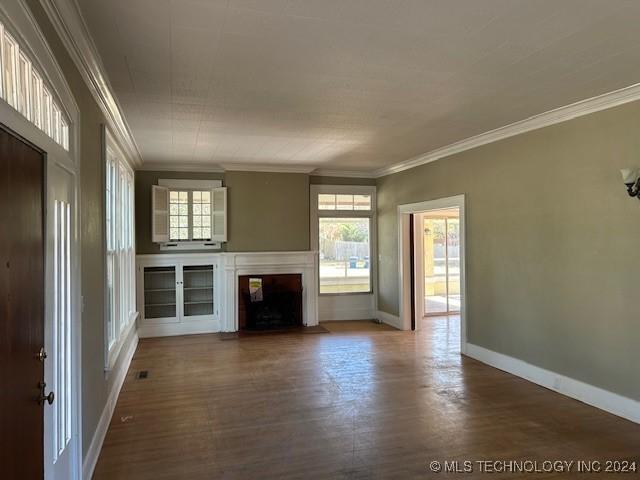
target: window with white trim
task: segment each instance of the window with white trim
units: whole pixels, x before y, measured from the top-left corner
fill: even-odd
[[[120,346],[124,333],[135,317],[135,262],[133,214],[134,202],[134,177],[133,172],[111,139],[107,134],[105,195],[106,207],[105,223],[106,241],[106,303],[107,341],[109,354]]]
[[[317,185],[312,187],[312,196],[311,201],[313,229],[315,237],[313,241],[319,253],[319,293],[324,295],[339,294],[371,293],[373,289],[372,282],[372,245],[374,241],[375,201],[375,186],[339,186]]]
[[[4,25],[0,21],[0,97],[57,143],[65,149],[69,151],[69,121],[43,80],[43,76],[37,68]]]
[[[227,241],[227,190],[219,180],[160,179],[157,185],[152,185],[152,223],[151,227],[152,241],[161,244],[160,249],[184,249],[219,248],[219,243]]]

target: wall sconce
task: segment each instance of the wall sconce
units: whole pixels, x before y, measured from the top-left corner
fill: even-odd
[[[626,185],[629,196],[634,197],[638,197],[640,193],[640,177],[639,172],[637,168],[626,168],[620,170],[623,180],[624,184]]]

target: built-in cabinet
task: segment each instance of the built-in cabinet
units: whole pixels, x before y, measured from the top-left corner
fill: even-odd
[[[164,255],[150,256],[138,262],[137,272],[138,280],[138,310],[141,314],[140,323],[141,336],[175,335],[191,333],[203,333],[219,330],[219,300],[218,289],[219,255],[200,255]]]
[[[317,290],[318,266],[317,252],[306,251],[302,252],[246,252],[159,254],[137,255],[137,304],[140,315],[138,322],[138,333],[140,337],[152,337],[219,332],[232,332],[238,330],[239,280],[241,276],[262,276],[284,274],[300,274],[302,283],[302,321],[305,326],[314,326],[318,324]]]

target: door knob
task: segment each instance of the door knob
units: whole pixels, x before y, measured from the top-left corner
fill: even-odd
[[[40,361],[41,362],[45,362],[43,361],[47,358],[47,354],[43,346],[38,353],[38,354],[35,355],[36,359]]]
[[[41,391],[39,399],[39,404],[44,405],[45,401],[50,405],[54,402],[55,396],[53,391],[46,395],[45,392],[46,387],[46,383],[42,382],[40,382],[39,386]]]

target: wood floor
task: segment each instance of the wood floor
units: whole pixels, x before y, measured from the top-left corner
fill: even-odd
[[[427,318],[420,333],[402,332],[368,322],[333,322],[324,324],[331,333],[269,335],[226,340],[218,334],[141,340],[128,374],[93,478],[100,480],[306,479],[507,478],[568,478],[568,473],[480,473],[475,463],[473,473],[430,473],[430,461],[496,460],[586,460],[633,459],[640,462],[640,426],[624,420],[459,355],[458,318]],[[573,474],[579,478],[639,478],[640,474]],[[138,370],[149,370],[148,379],[135,379]]]

